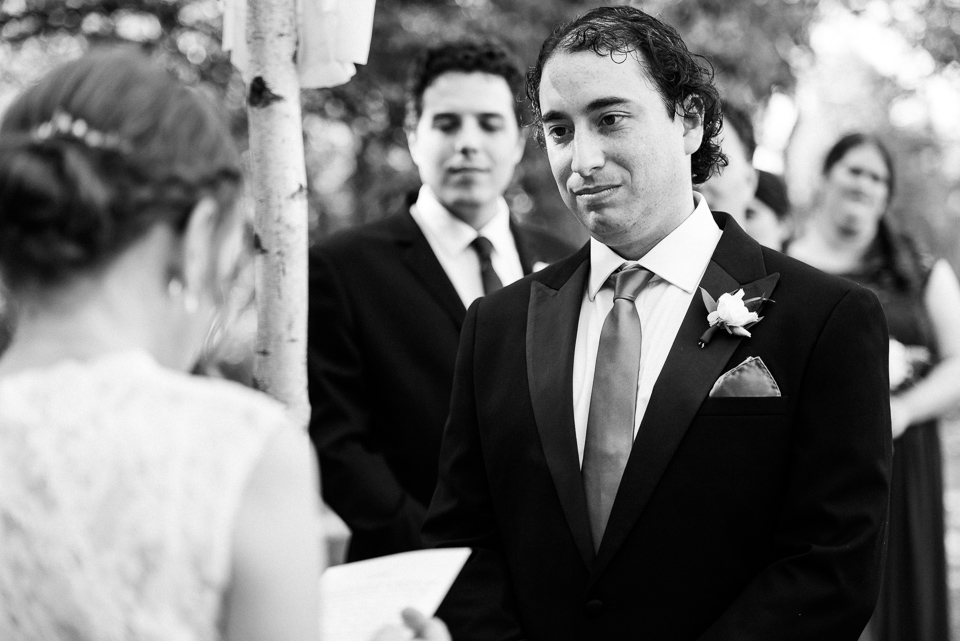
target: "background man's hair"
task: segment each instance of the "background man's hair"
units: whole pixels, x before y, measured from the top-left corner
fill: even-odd
[[[407,128],[415,128],[422,113],[424,92],[441,75],[452,72],[475,73],[485,73],[501,77],[506,81],[511,94],[515,99],[513,107],[518,124],[522,125],[524,107],[523,100],[524,75],[520,65],[513,53],[500,43],[492,39],[468,39],[447,42],[427,48],[420,55],[411,70],[408,88],[407,113]]]
[[[556,51],[571,53],[589,51],[601,56],[609,56],[619,63],[624,56],[633,54],[655,85],[670,117],[698,114],[703,120],[703,141],[690,160],[693,184],[705,182],[726,160],[716,140],[722,123],[719,94],[713,83],[713,67],[705,58],[690,52],[674,28],[636,8],[625,6],[597,8],[557,28],[542,45],[536,64],[527,76],[527,95],[533,107],[537,140],[543,145],[542,116],[539,99],[539,90],[544,66]]]
[[[725,101],[722,105],[722,112],[723,128],[732,129],[736,134],[744,148],[748,161],[752,161],[753,156],[756,149],[756,142],[753,125],[749,114],[746,109],[736,104]]]

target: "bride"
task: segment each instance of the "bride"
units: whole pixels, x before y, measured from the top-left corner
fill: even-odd
[[[17,309],[17,330],[0,363],[0,639],[161,640],[317,639],[319,623],[317,578],[322,567],[316,467],[306,436],[288,423],[282,407],[262,394],[231,383],[188,376],[220,303],[225,246],[241,228],[232,208],[241,180],[239,156],[221,119],[205,98],[130,48],[97,52],[58,68],[9,107],[0,130],[0,271]],[[443,639],[442,623],[409,613],[409,623],[421,638]]]

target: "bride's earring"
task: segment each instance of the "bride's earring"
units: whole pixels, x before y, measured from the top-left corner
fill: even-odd
[[[194,293],[187,290],[182,280],[175,277],[170,279],[168,286],[168,296],[173,300],[178,300],[187,314],[193,314],[197,312],[199,308],[199,301],[197,297]]]

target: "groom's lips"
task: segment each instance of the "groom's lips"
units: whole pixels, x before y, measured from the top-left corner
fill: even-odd
[[[615,193],[620,186],[615,184],[613,185],[593,185],[571,190],[571,193],[579,200],[589,202],[601,200]]]

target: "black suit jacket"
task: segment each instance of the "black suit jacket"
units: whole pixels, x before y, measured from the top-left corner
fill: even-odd
[[[407,207],[389,218],[332,236],[311,251],[308,344],[308,381],[312,414],[309,430],[319,456],[324,500],[342,517],[352,531],[348,561],[421,548],[419,531],[435,486],[441,437],[448,410],[459,335],[466,309]],[[574,250],[546,233],[511,226],[525,274],[539,261],[552,262],[568,255]]]
[[[772,295],[749,339],[718,333],[703,350],[697,342],[707,327],[707,311],[699,293],[693,299],[653,391],[637,436],[598,553],[593,550],[577,453],[572,398],[572,371],[578,318],[589,266],[589,248],[470,306],[462,334],[449,421],[444,434],[439,482],[423,532],[428,545],[467,546],[476,550],[439,611],[458,641],[530,638],[537,641],[645,639],[722,641],[856,640],[872,611],[878,594],[891,453],[887,366],[888,340],[882,309],[872,293],[756,244],[725,214],[715,214],[723,234],[701,284],[714,298],[743,286],[748,295]],[[707,398],[716,378],[751,356],[760,356],[780,386],[782,398]]]

